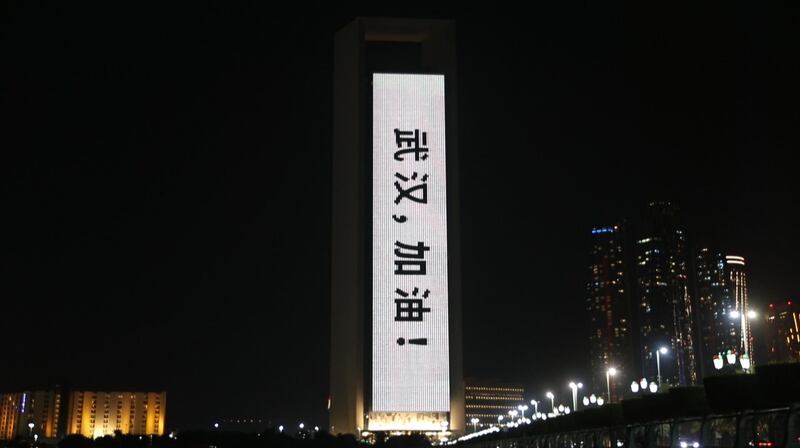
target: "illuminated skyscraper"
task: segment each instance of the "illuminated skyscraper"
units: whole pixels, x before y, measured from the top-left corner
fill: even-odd
[[[79,434],[91,438],[113,435],[117,429],[124,434],[143,435],[163,435],[165,422],[166,408],[166,392],[110,392],[88,391],[73,391],[70,395],[69,411],[67,425],[67,434]]]
[[[769,305],[766,321],[766,331],[768,348],[767,359],[769,363],[788,362],[800,362],[800,305],[797,301],[787,300],[785,302]]]
[[[337,32],[334,43],[334,95],[332,169],[331,324],[329,432],[359,434],[363,431],[427,431],[448,428],[455,433],[464,432],[464,390],[462,370],[459,205],[458,182],[457,72],[454,22],[449,21],[373,18],[358,18]]]
[[[729,350],[735,351],[739,345],[739,332],[737,322],[730,318],[730,314],[736,308],[727,271],[727,265],[724,255],[719,251],[704,248],[699,250],[696,259],[695,271],[697,287],[697,297],[699,333],[701,356],[700,366],[703,376],[708,376],[715,372],[713,357]],[[731,367],[726,367],[726,372]]]
[[[592,390],[605,390],[607,386],[606,381],[606,371],[613,367],[626,374],[610,377],[611,399],[616,400],[626,389],[625,383],[633,374],[632,352],[629,313],[630,306],[629,293],[626,283],[625,245],[623,227],[619,225],[592,229],[592,243],[590,271],[587,287],[587,309],[589,317],[589,348],[592,377]]]
[[[753,339],[750,321],[755,317],[754,311],[750,309],[748,297],[748,292],[744,258],[739,256],[731,255],[726,255],[726,270],[727,278],[730,283],[730,287],[734,303],[734,310],[729,313],[728,318],[738,324],[739,328],[738,338],[739,339],[737,354],[747,354],[750,358],[752,365],[754,362],[753,343]]]
[[[42,390],[7,393],[0,394],[0,440],[11,440],[18,436],[25,437],[31,437],[36,436],[40,438],[51,439],[61,436],[63,430],[61,420],[62,413],[61,402],[62,398],[61,391],[57,390]]]
[[[669,351],[660,357],[660,369],[662,380],[674,384],[689,385],[697,382],[694,347],[693,314],[688,277],[689,272],[687,250],[686,234],[678,214],[677,207],[668,202],[654,202],[649,204],[642,222],[635,248],[636,260],[636,303],[640,328],[640,353],[643,375],[653,381],[657,376],[657,364],[656,351],[665,346]]]
[[[524,387],[517,385],[505,385],[494,382],[485,382],[467,381],[465,388],[465,418],[468,423],[474,418],[479,419],[481,425],[486,426],[498,423],[498,417],[502,416],[507,420],[509,411],[516,410],[519,405],[524,404]]]
[[[714,374],[713,358],[718,355],[722,357],[730,350],[738,355],[747,353],[753,363],[753,340],[750,325],[751,316],[748,301],[745,267],[745,261],[743,257],[732,255],[725,256],[722,252],[702,247],[696,257],[695,272],[697,287],[697,300],[702,359],[700,363],[703,376]],[[722,372],[728,373],[736,367],[724,362]]]

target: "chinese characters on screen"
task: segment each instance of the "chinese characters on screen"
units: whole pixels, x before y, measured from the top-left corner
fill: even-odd
[[[427,273],[426,253],[431,249],[423,241],[411,242],[394,241],[394,276],[405,275],[421,276],[419,284],[424,284],[424,277]],[[425,300],[430,296],[430,291],[416,286],[410,292],[397,287],[395,291],[395,311],[394,322],[422,322],[431,309],[425,306]],[[420,164],[420,171],[424,171],[429,149],[427,145],[427,132],[422,132],[418,129],[411,131],[394,130],[395,142],[397,148],[394,153],[394,160],[400,162],[408,159]],[[397,194],[393,204],[398,205],[405,201],[412,201],[419,204],[428,204],[428,175],[415,171],[410,173],[395,172],[394,186]],[[408,339],[400,336],[396,343],[402,347],[406,344],[427,346],[428,338],[415,335]],[[396,226],[408,223],[408,217],[401,214],[392,214]]]

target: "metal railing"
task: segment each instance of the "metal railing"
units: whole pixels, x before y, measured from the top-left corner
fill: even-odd
[[[502,432],[458,443],[471,448],[800,448],[800,405],[791,407],[754,411],[745,411],[734,413],[691,418],[682,418],[610,427],[603,427],[557,433],[537,434],[533,431],[521,430]]]

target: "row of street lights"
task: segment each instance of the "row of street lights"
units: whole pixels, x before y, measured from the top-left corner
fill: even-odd
[[[657,370],[657,377],[655,382],[648,382],[646,378],[642,378],[639,382],[635,381],[631,382],[631,391],[635,393],[649,391],[654,394],[661,388],[662,380],[660,365],[660,359],[662,355],[666,355],[669,351],[667,347],[662,346],[655,350]],[[723,353],[714,356],[714,365],[717,370],[722,369],[724,365],[723,357],[733,366],[736,362],[736,354],[728,350],[727,354]],[[555,407],[555,395],[549,390],[545,395],[551,402],[551,416],[557,416],[561,414],[569,414],[571,409],[562,405]],[[516,420],[516,415],[521,415],[520,422],[529,422],[524,413],[529,409],[527,405],[519,405],[517,409],[509,411],[510,425]],[[583,397],[582,404],[586,407],[593,405],[601,406],[607,401],[603,397],[592,394]],[[568,385],[572,392],[573,403],[572,410],[578,411],[578,390],[583,388],[583,383],[570,381]],[[618,370],[614,367],[610,367],[606,370],[607,400],[611,401],[611,394],[610,379],[618,374]],[[752,310],[748,310],[745,315],[741,314],[737,309],[730,313],[730,317],[734,319],[742,318],[744,321],[745,316],[751,320],[758,315]],[[548,414],[540,413],[538,407],[541,402],[533,399],[529,402],[534,408],[533,419],[541,418],[546,419]],[[738,357],[742,367],[748,373],[751,367],[751,360],[746,352]],[[479,419],[473,418],[472,422],[476,430]],[[503,416],[498,416],[498,424],[502,424]],[[743,338],[750,337],[743,334]]]
[[[539,412],[540,401],[533,399],[529,401],[534,410],[529,420],[525,416],[525,412],[530,409],[527,405],[520,405],[515,409],[508,411],[509,420],[507,425],[513,425],[521,423],[528,423],[532,420],[552,418],[578,410],[578,391],[585,386],[580,382],[571,381],[567,384],[572,393],[572,407],[561,405],[555,406],[555,394],[551,391],[547,391],[545,395],[550,401],[551,406],[550,413]],[[596,406],[602,406],[607,402],[611,402],[611,377],[615,376],[620,372],[614,367],[610,367],[605,371],[607,388],[606,398],[593,394],[583,397],[582,401],[583,407]],[[661,387],[660,356],[669,353],[667,347],[660,347],[655,351],[657,364],[657,382],[648,383],[644,378],[639,382],[634,381],[631,385],[632,392],[636,393],[640,390],[649,390],[654,393]],[[473,431],[477,432],[477,426],[480,420],[472,417]],[[503,424],[504,416],[500,415],[498,419],[498,426]],[[520,418],[516,419],[519,414]]]

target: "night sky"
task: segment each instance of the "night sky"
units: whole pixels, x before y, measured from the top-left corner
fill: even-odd
[[[34,6],[20,2],[0,6],[0,132],[3,228],[0,250],[0,326],[4,335],[0,391],[60,384],[97,389],[167,389],[169,427],[201,427],[221,417],[253,417],[324,425],[328,382],[333,34],[354,16],[307,17],[278,14],[271,7],[183,8]],[[513,16],[455,16],[458,34],[465,375],[523,382],[537,398],[549,387],[565,395],[567,379],[588,380],[584,297],[591,227],[633,218],[653,199],[672,199],[685,210],[693,243],[712,243],[747,258],[751,299],[758,304],[798,295],[800,263],[796,218],[800,194],[791,150],[798,114],[778,86],[797,73],[796,33],[784,32],[760,6],[647,10],[612,2],[577,6],[558,3]],[[450,17],[447,13],[413,11],[410,15]]]

